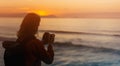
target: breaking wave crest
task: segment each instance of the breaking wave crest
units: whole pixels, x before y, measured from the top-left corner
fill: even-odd
[[[71,42],[55,42],[53,45],[56,47],[71,48],[80,49],[89,49],[94,50],[92,51],[96,53],[100,52],[104,52],[107,53],[105,52],[110,53],[120,55],[120,50],[116,49],[103,47],[99,47],[88,45],[78,44],[74,44]],[[4,41],[9,40],[13,41],[17,38],[10,38],[4,37],[0,37],[0,41]]]
[[[81,32],[69,31],[65,31],[53,30],[39,30],[39,32],[50,32],[62,34],[79,34],[92,35],[105,36],[111,36],[120,37],[120,34],[116,34],[112,33],[114,34],[102,33],[98,33],[86,32]]]

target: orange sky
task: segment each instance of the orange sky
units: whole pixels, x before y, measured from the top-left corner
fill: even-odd
[[[48,15],[46,14],[52,15],[50,14],[59,16],[63,15],[73,14],[72,15],[76,14],[91,13],[119,13],[120,11],[120,0],[1,0],[0,5],[0,15],[1,13],[3,14],[7,14],[11,13],[11,14],[31,12],[31,11],[35,12],[39,12],[40,15],[41,12],[45,14],[42,15]]]

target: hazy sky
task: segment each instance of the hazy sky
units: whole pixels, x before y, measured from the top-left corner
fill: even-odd
[[[21,13],[30,12],[32,11],[42,13],[40,12],[44,13],[43,12],[47,14],[61,15],[68,14],[74,14],[89,13],[119,13],[120,11],[120,0],[1,0],[0,5],[0,13],[6,13],[4,14],[11,13]]]

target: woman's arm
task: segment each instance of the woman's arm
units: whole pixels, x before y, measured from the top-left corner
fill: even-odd
[[[43,44],[40,40],[36,39],[34,40],[33,40],[26,44],[25,48],[26,50],[26,62],[27,66],[32,66],[34,64],[35,60],[37,60],[45,62],[47,64],[51,64],[52,63],[54,59],[54,55],[53,46],[52,45],[48,45],[47,51],[45,48]]]
[[[54,55],[53,46],[50,44],[48,45],[47,50],[45,48],[42,42],[39,41],[39,43],[37,43],[38,47],[37,45],[39,54],[38,56],[40,57],[41,61],[45,62],[47,64],[51,64],[52,63],[54,59]]]
[[[46,62],[48,63],[46,64],[51,64],[53,61],[54,57],[54,53],[52,44],[54,43],[55,34],[50,34],[49,32],[45,32],[42,39],[42,45],[44,44],[48,44],[47,51],[48,54],[51,59],[47,60],[49,59],[45,60],[43,56],[42,58],[45,63]],[[44,47],[45,46],[43,46],[43,47]]]

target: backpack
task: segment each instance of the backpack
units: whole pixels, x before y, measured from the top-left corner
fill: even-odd
[[[25,52],[24,45],[17,41],[4,41],[2,44],[3,48],[5,48],[4,57],[4,62],[5,66],[25,66]],[[28,42],[33,39],[34,38],[27,40],[24,44]]]
[[[2,45],[5,49],[4,56],[4,60],[5,66],[24,66],[25,64],[25,62],[23,61],[25,61],[23,48],[18,42],[14,41],[4,41],[2,44]]]

